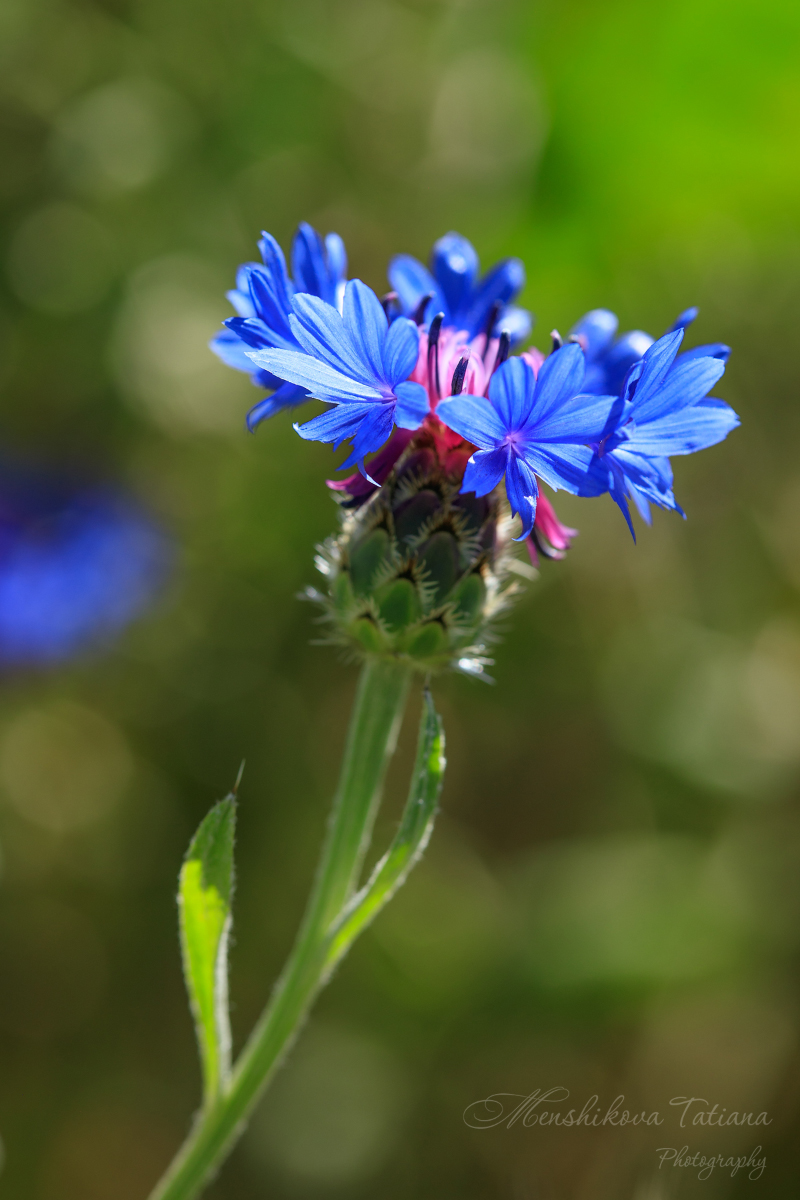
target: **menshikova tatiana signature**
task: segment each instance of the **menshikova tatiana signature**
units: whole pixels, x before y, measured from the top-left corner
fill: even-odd
[[[463,1115],[464,1123],[475,1129],[493,1128],[503,1124],[510,1128],[519,1121],[524,1127],[540,1126],[583,1127],[662,1125],[665,1119],[658,1111],[631,1112],[625,1106],[625,1096],[621,1093],[604,1111],[597,1094],[592,1095],[579,1111],[574,1107],[566,1111],[555,1106],[564,1105],[571,1095],[565,1087],[554,1087],[544,1091],[538,1089],[526,1096],[512,1093],[495,1093],[468,1106]],[[730,1111],[715,1104],[709,1108],[709,1101],[700,1097],[679,1096],[670,1099],[669,1106],[680,1109],[678,1124],[682,1129],[686,1124],[713,1126],[770,1125],[771,1121],[766,1112],[758,1113]]]

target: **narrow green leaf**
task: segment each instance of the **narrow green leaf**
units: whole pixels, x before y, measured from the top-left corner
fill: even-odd
[[[441,720],[434,707],[430,693],[426,688],[420,725],[416,760],[408,798],[398,830],[387,852],[376,865],[367,883],[352,899],[334,923],[329,934],[327,961],[329,970],[341,959],[355,939],[372,920],[402,884],[426,847],[432,831],[446,766],[444,729]]]
[[[205,1102],[213,1101],[229,1077],[231,1043],[228,1004],[227,951],[231,920],[231,903],[234,880],[233,856],[236,806],[235,796],[231,794],[213,807],[201,824],[190,845],[179,877],[179,896],[180,932],[185,980],[196,1027],[203,1073]]]

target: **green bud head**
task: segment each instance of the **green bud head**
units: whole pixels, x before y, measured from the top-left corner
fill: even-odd
[[[341,532],[321,546],[316,563],[328,581],[327,594],[308,593],[323,606],[331,634],[325,640],[343,646],[356,657],[401,658],[426,673],[452,668],[474,675],[483,675],[491,624],[519,590],[518,576],[530,577],[531,568],[516,559],[511,514],[499,488],[486,498],[460,494],[464,462],[449,470],[441,463],[435,440],[423,431],[411,442],[385,482],[360,508],[347,508],[351,501],[344,500]]]

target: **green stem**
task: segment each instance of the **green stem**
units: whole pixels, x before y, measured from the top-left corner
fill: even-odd
[[[271,998],[241,1054],[226,1085],[215,1100],[198,1114],[191,1132],[149,1200],[193,1200],[208,1183],[245,1129],[246,1122],[326,979],[327,935],[331,925],[355,890],[377,811],[386,767],[395,747],[411,676],[410,667],[393,662],[374,659],[363,667],[349,730],[340,779],[313,889],[297,940]]]

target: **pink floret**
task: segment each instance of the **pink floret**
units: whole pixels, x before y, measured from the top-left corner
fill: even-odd
[[[540,491],[537,504],[534,526],[531,536],[525,542],[533,565],[538,567],[538,552],[551,559],[560,559],[564,558],[573,538],[578,535],[578,531],[562,524],[558,518],[552,505],[546,496]]]

